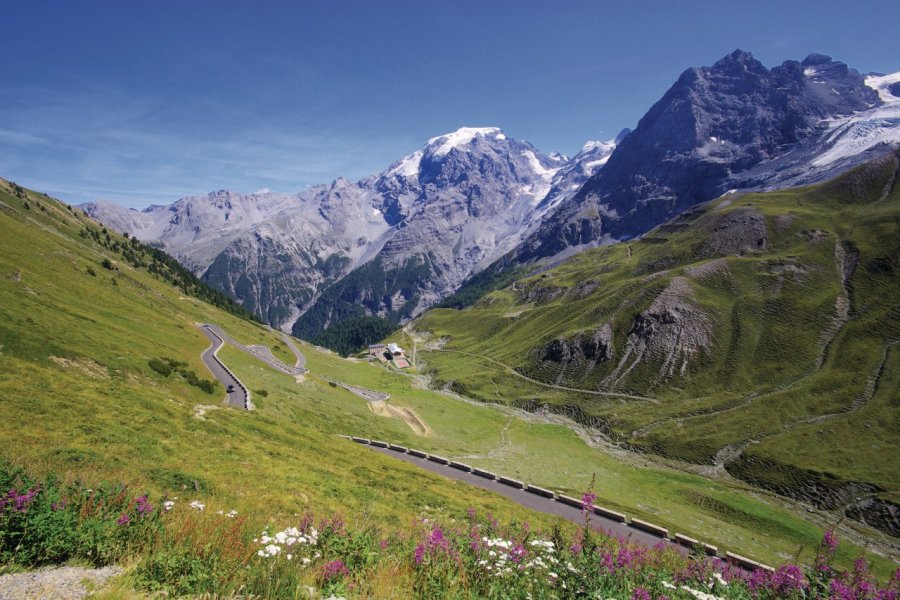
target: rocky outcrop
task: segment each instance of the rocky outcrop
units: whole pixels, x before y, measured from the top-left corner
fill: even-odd
[[[571,337],[552,340],[543,346],[537,349],[539,360],[544,363],[554,363],[563,370],[572,365],[587,366],[587,371],[596,364],[611,360],[613,353],[612,338],[613,334],[611,326],[607,323],[601,327],[592,331],[580,332]]]
[[[751,208],[741,208],[730,212],[714,220],[698,253],[701,257],[709,257],[739,255],[766,250],[768,236],[764,215]]]
[[[900,538],[900,506],[892,502],[877,498],[868,498],[855,503],[845,509],[847,517],[894,536]]]
[[[768,459],[743,453],[734,460],[725,463],[725,469],[734,477],[791,498],[805,502],[824,510],[841,510],[847,517],[900,538],[900,505],[873,496],[880,491],[878,487],[869,483],[842,480],[825,473],[819,473]]]
[[[603,382],[604,387],[616,387],[641,363],[653,363],[657,382],[676,375],[685,375],[692,362],[701,358],[714,347],[714,319],[691,300],[692,291],[687,279],[675,276],[647,309],[636,316],[628,334],[623,354],[615,369]]]
[[[525,303],[532,302],[538,304],[545,304],[551,302],[564,295],[568,290],[568,288],[553,286],[529,285],[520,292],[521,301]]]

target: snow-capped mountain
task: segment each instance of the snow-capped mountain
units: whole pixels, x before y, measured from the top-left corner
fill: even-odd
[[[900,74],[866,76],[827,56],[816,54],[769,69],[739,49],[709,67],[688,69],[632,130],[625,130],[613,141],[587,143],[574,158],[544,153],[494,127],[468,127],[429,139],[425,145],[376,174],[355,183],[342,179],[295,194],[214,192],[139,212],[100,202],[82,206],[88,213],[110,226],[167,249],[213,286],[229,293],[271,324],[308,337],[347,317],[377,315],[400,321],[413,317],[458,289],[466,279],[488,268],[484,276],[534,262],[556,262],[582,249],[639,235],[693,205],[734,189],[759,190],[815,183],[900,145]]]
[[[463,281],[515,247],[559,201],[572,195],[589,176],[596,172],[610,151],[609,143],[592,145],[572,159],[545,155],[528,143],[510,138],[497,128],[464,128],[450,134],[430,139],[424,148],[396,162],[384,172],[359,183],[382,203],[379,208],[393,227],[381,247],[370,250],[371,259],[323,291],[321,295],[297,321],[293,332],[307,338],[338,320],[370,314],[400,319],[411,318],[455,291]]]
[[[504,263],[510,265],[557,258],[582,248],[639,235],[697,203],[708,201],[732,189],[755,190],[775,189],[818,182],[900,145],[898,74],[867,77],[828,56],[813,53],[801,62],[788,61],[769,70],[747,52],[737,50],[709,67],[688,69],[617,146],[604,167],[576,193],[561,203]]]
[[[386,170],[356,183],[343,179],[293,195],[269,193],[242,194],[225,191],[184,198],[169,206],[152,206],[142,212],[99,201],[81,206],[87,213],[111,227],[166,249],[210,284],[229,293],[273,325],[289,329],[304,311],[314,309],[310,318],[324,326],[347,314],[415,315],[453,291],[468,277],[513,248],[556,204],[573,194],[604,163],[615,142],[590,142],[575,158],[544,154],[526,142],[515,140],[496,128],[465,128],[430,139],[423,147],[389,166]],[[342,311],[315,300],[324,292],[343,298],[354,308]],[[339,282],[353,270],[363,267],[350,294]],[[394,284],[381,289],[369,273],[391,273]]]

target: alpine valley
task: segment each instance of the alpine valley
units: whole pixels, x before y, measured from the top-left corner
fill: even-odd
[[[331,327],[355,327],[372,315],[386,320],[387,328],[375,328],[369,342],[462,289],[462,298],[471,298],[541,264],[553,264],[584,249],[638,236],[692,206],[733,190],[777,189],[821,181],[900,145],[900,75],[864,75],[819,53],[769,69],[746,52],[737,50],[709,67],[688,69],[635,127],[606,142],[588,142],[575,157],[547,154],[494,128],[464,128],[429,140],[422,148],[358,183],[341,179],[291,195],[271,193],[242,194],[224,190],[138,211],[100,201],[80,206],[93,218],[171,253],[207,283],[237,299],[243,306],[271,325],[312,340]]]
[[[383,170],[356,182],[342,178],[295,193],[217,191],[138,211],[100,200],[75,206],[0,178],[0,591],[0,598],[41,597],[51,587],[104,598],[376,598],[718,600],[895,599],[900,597],[900,208],[900,74],[863,73],[820,53],[769,68],[739,49],[709,66],[687,69],[634,126],[608,141],[589,141],[573,156],[545,152],[497,127],[465,127],[430,139]],[[0,147],[14,138],[0,129]]]

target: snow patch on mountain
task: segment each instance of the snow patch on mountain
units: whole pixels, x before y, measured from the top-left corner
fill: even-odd
[[[461,149],[470,144],[477,137],[492,137],[497,140],[501,141],[506,140],[506,136],[499,128],[493,127],[474,128],[466,127],[462,127],[454,132],[429,139],[428,146],[432,147],[430,151],[431,156],[437,157],[445,155],[455,148]]]
[[[811,164],[816,167],[826,166],[846,158],[858,155],[879,145],[885,145],[886,149],[900,144],[900,97],[894,96],[890,88],[894,84],[900,82],[900,72],[882,76],[870,76],[865,79],[865,84],[876,91],[883,103],[871,109],[857,112],[849,116],[828,120],[823,123],[829,130],[823,145],[827,149],[814,159]]]
[[[865,84],[873,89],[878,93],[881,100],[884,104],[900,103],[900,98],[891,91],[891,87],[895,84],[900,83],[900,71],[892,74],[880,76],[874,75],[870,76],[865,79]]]
[[[418,176],[423,152],[419,150],[395,163],[388,169],[387,173],[393,175],[397,175],[405,177],[414,177]]]

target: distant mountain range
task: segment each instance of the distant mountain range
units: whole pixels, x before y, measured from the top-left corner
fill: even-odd
[[[634,131],[625,130],[615,141],[587,143],[576,157],[547,154],[494,128],[464,128],[435,138],[381,172],[355,183],[342,179],[295,194],[243,194],[221,191],[138,212],[101,201],[79,207],[104,224],[166,249],[213,286],[228,293],[272,325],[311,339],[336,323],[373,314],[395,323],[405,321],[450,295],[479,273],[496,274],[558,261],[583,249],[638,236],[691,206],[734,190],[774,189],[818,182],[900,145],[900,75],[866,75],[818,53],[768,69],[748,53],[738,50],[709,67],[688,69],[640,121]]]
[[[574,157],[544,154],[525,141],[514,140],[497,128],[465,128],[431,139],[419,150],[390,165],[386,170],[356,183],[342,179],[292,195],[261,193],[247,195],[226,191],[185,198],[169,206],[152,206],[140,212],[102,201],[79,206],[106,225],[166,249],[213,286],[229,293],[272,325],[289,329],[305,311],[318,316],[323,329],[337,319],[369,313],[396,319],[412,317],[458,288],[463,281],[514,248],[545,216],[572,195],[605,163],[615,146],[615,142],[590,142]],[[342,280],[353,272],[358,289],[348,292]],[[332,306],[317,301],[324,292],[336,300]]]

